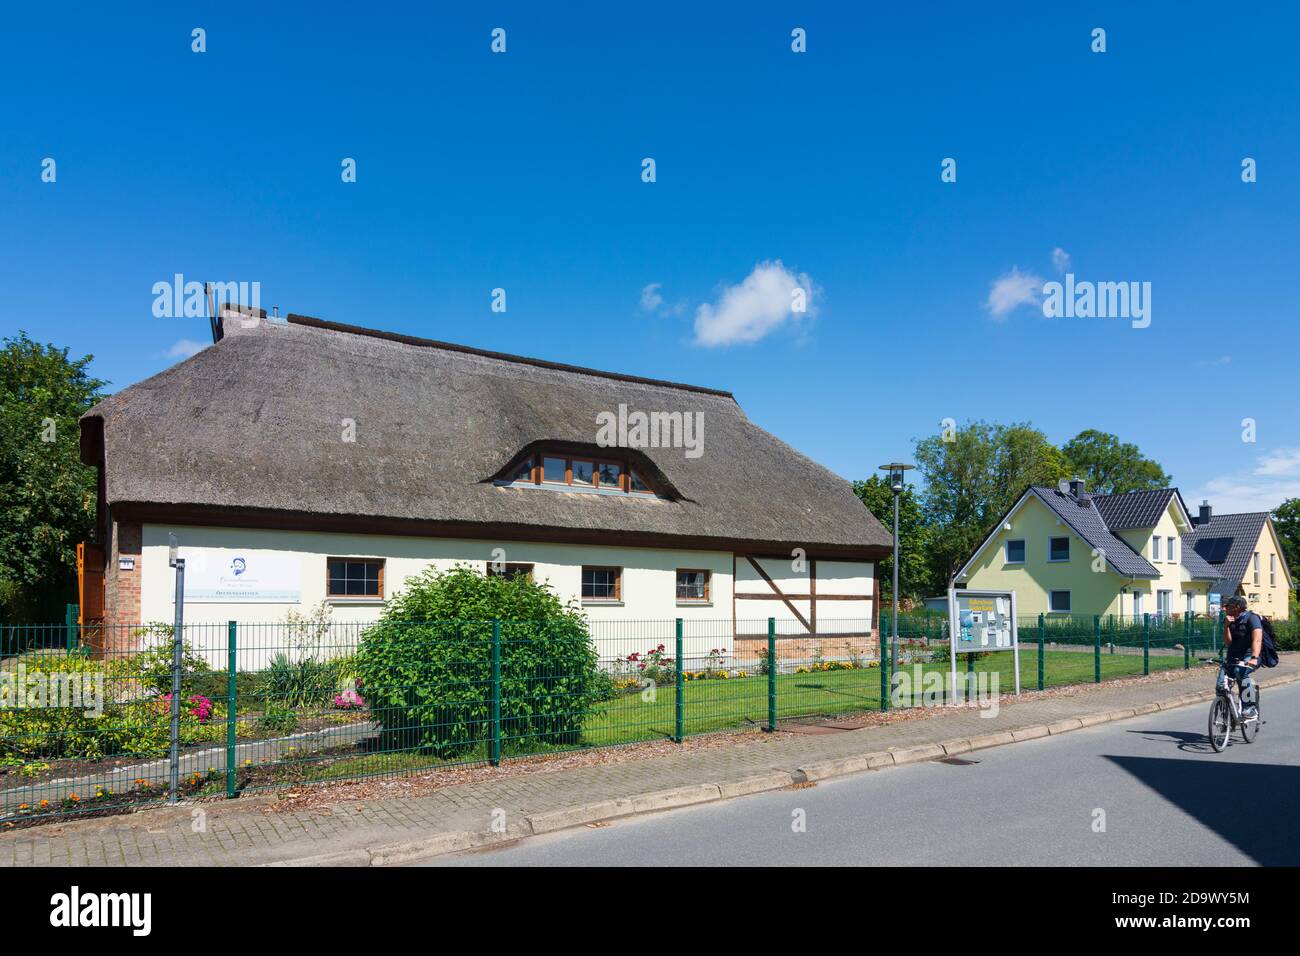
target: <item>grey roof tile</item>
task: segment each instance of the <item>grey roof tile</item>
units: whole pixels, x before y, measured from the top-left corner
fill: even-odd
[[[1235,593],[1236,586],[1242,582],[1268,516],[1267,512],[1214,515],[1208,523],[1196,525],[1189,539],[1196,552],[1207,562],[1217,569],[1225,586]]]
[[[1107,525],[1112,531],[1141,529],[1153,527],[1157,524],[1167,508],[1171,498],[1178,493],[1173,487],[1107,495],[1094,495],[1093,500]]]
[[[1033,486],[1032,491],[1087,543],[1103,552],[1108,562],[1122,575],[1135,578],[1160,578],[1159,571],[1122,539],[1112,533],[1092,499],[1077,500],[1055,488]]]

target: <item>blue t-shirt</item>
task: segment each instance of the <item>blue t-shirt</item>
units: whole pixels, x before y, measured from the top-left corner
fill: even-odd
[[[1231,640],[1226,659],[1235,661],[1246,660],[1252,656],[1253,648],[1253,633],[1255,629],[1263,630],[1263,623],[1259,616],[1253,612],[1247,611],[1238,615],[1235,621],[1229,621]]]

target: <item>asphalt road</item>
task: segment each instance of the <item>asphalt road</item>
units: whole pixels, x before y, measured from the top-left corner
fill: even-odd
[[[1253,745],[1236,736],[1224,754],[1213,754],[1206,738],[1208,703],[969,754],[970,763],[925,763],[838,779],[820,784],[530,838],[508,846],[438,858],[429,865],[1104,865],[1300,865],[1300,682],[1266,692],[1261,700],[1265,724]]]

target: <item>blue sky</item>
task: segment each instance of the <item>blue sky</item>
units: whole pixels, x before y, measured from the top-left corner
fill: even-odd
[[[0,336],[20,330],[95,357],[98,374],[120,387],[159,371],[207,333],[205,320],[154,318],[152,284],[172,278],[260,281],[262,306],[556,360],[728,388],[755,421],[846,477],[862,477],[938,429],[941,419],[1031,420],[1059,442],[1090,426],[1114,432],[1162,462],[1189,499],[1211,493],[1220,510],[1269,506],[1300,491],[1295,275],[1300,187],[1291,168],[1300,153],[1294,50],[1300,18],[1292,5],[1142,4],[926,4],[907,11],[862,4],[752,3],[735,12],[704,4],[483,4],[466,13],[434,5],[175,4],[138,9],[15,7],[0,40],[0,277]],[[1139,330],[1120,318],[1046,318],[1032,301],[995,316],[988,307],[992,285],[1011,274],[1056,280],[1058,248],[1079,280],[1151,282],[1151,326]],[[791,282],[813,291],[811,314],[771,312]],[[765,331],[756,341],[711,344],[739,329]],[[807,53],[790,51],[792,28],[807,30]],[[1241,182],[1242,158],[1257,160],[1258,182]],[[491,289],[506,289],[508,312],[491,312]],[[494,27],[506,29],[507,53],[489,51]],[[207,53],[191,52],[192,28],[206,29]],[[342,158],[357,160],[357,182],[341,182]],[[940,163],[957,160],[957,182],[940,182]],[[1106,29],[1106,53],[1091,52],[1093,27]],[[56,159],[57,182],[41,182],[43,158]],[[641,182],[642,158],[655,158],[656,182]],[[1257,442],[1241,441],[1243,418],[1256,419]]]

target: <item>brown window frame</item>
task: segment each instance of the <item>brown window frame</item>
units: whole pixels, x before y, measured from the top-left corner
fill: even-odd
[[[490,577],[499,576],[508,578],[522,573],[526,575],[529,581],[534,581],[535,564],[526,562],[504,562],[502,571],[498,572],[493,569],[496,562],[489,561],[486,565],[486,575]]]
[[[675,591],[677,604],[706,604],[712,602],[711,583],[711,570],[703,568],[679,568],[675,570],[677,576],[684,574],[700,574],[704,576],[702,597],[684,597],[679,593],[680,581],[675,579]]]
[[[582,565],[580,573],[580,598],[583,603],[592,604],[614,604],[623,602],[622,587],[622,576],[623,568],[616,566],[590,565]],[[614,573],[614,597],[586,597],[585,592],[585,575],[587,571],[609,571]]]
[[[386,558],[371,558],[336,556],[329,556],[326,560],[326,599],[334,601],[372,601],[385,599],[385,578]],[[334,576],[330,573],[331,563],[340,562],[373,565],[378,565],[378,593],[373,595],[369,594],[350,594],[333,592],[331,582]]]
[[[656,495],[652,485],[646,481],[642,472],[637,471],[638,478],[647,491],[633,490],[632,474],[634,470],[629,460],[612,457],[592,456],[581,454],[540,450],[523,459],[517,459],[505,472],[506,476],[514,474],[527,462],[529,466],[529,478],[516,480],[506,479],[508,484],[529,483],[536,485],[576,487],[643,495]],[[544,479],[544,462],[545,458],[562,459],[565,464],[565,474],[563,482]],[[587,483],[573,481],[573,461],[590,462],[593,466],[592,482]],[[600,479],[600,465],[611,465],[619,467],[619,480],[616,486],[601,484]]]

